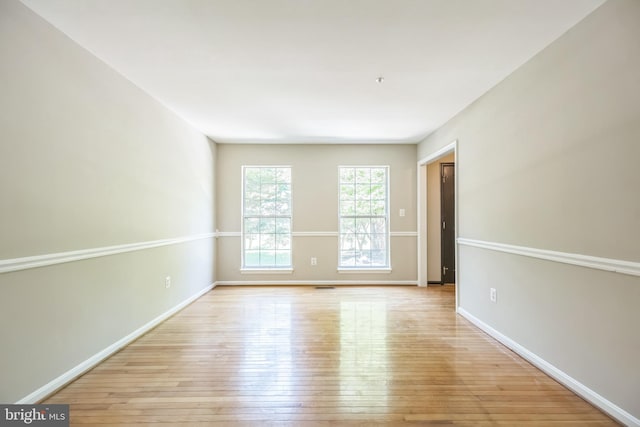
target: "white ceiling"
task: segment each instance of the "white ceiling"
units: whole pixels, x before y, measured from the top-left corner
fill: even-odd
[[[256,142],[284,143],[416,143],[425,137],[598,7],[605,0],[22,0],[26,5],[212,139],[224,143]],[[376,83],[377,76],[384,76],[384,83]]]

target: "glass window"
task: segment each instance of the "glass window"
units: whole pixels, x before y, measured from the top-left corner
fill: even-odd
[[[243,206],[242,243],[243,268],[288,268],[292,267],[291,248],[291,168],[287,166],[270,167],[256,166],[243,166]]]
[[[340,229],[339,268],[389,268],[389,251],[388,166],[369,166],[367,167],[339,167],[339,225]]]

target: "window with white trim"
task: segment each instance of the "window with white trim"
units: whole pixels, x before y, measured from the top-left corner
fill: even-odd
[[[291,166],[243,166],[242,249],[242,269],[250,269],[291,268],[292,264],[291,245],[291,225],[292,221],[291,196]]]
[[[370,269],[389,268],[389,220],[388,197],[388,166],[340,166],[339,171],[339,268]]]

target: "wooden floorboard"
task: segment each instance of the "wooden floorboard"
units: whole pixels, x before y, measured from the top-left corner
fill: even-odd
[[[334,289],[318,289],[308,286],[284,286],[280,287],[218,287],[46,400],[46,403],[69,403],[72,425],[228,425],[232,426],[279,425],[285,426],[362,425],[547,426],[614,426],[614,421],[455,314],[453,286],[423,288],[404,286],[371,287],[339,286]]]

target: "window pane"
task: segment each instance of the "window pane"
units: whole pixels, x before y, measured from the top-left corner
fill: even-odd
[[[258,200],[257,202],[245,203],[245,207],[244,211],[245,215],[259,215],[260,213],[260,203]]]
[[[386,250],[372,250],[371,253],[371,264],[377,266],[386,266],[387,262],[386,257]]]
[[[289,235],[291,231],[291,222],[290,218],[278,218],[275,220],[276,224],[276,233],[281,234],[285,234]]]
[[[371,196],[371,187],[368,183],[366,184],[357,184],[356,187],[356,199],[359,200],[370,200]]]
[[[256,215],[260,213],[260,194],[258,189],[257,191],[251,190],[245,190],[244,199],[244,215]]]
[[[371,248],[371,236],[368,234],[356,234],[355,239],[358,251],[359,250],[366,250]]]
[[[281,183],[276,185],[276,200],[275,213],[279,215],[290,215],[291,210],[290,207],[291,193],[290,184],[283,184]]]
[[[260,188],[261,194],[261,199],[264,200],[272,200],[276,198],[276,184],[272,184],[262,183]]]
[[[244,233],[247,235],[256,234],[254,233],[259,233],[260,227],[260,222],[259,218],[245,218],[244,225]]]
[[[343,266],[352,267],[356,265],[356,263],[355,252],[351,251],[344,251],[340,253],[340,265]]]
[[[268,249],[275,249],[276,247],[275,234],[261,234],[260,237],[260,248],[261,250]]]
[[[362,234],[369,233],[371,230],[371,218],[366,217],[364,218],[356,218],[355,225],[355,229],[357,234],[358,233]]]
[[[281,183],[290,183],[291,181],[291,169],[289,168],[276,168],[276,182]]]
[[[260,265],[263,266],[275,266],[275,250],[261,250],[260,253]]]
[[[359,183],[367,183],[367,185],[370,181],[370,168],[356,168],[356,182]]]
[[[255,188],[259,187],[260,183],[260,168],[245,168],[245,175],[244,180],[245,184],[245,188]]]
[[[275,215],[276,192],[276,188],[275,184],[271,184],[267,185],[263,184],[261,187],[261,215]]]
[[[340,168],[340,182],[343,183],[354,183],[355,181],[355,168]]]
[[[343,216],[351,216],[355,215],[356,211],[355,202],[351,201],[342,201],[340,205],[340,215]]]
[[[370,194],[372,199],[376,200],[380,200],[384,201],[386,198],[386,186],[383,184],[373,184],[372,186],[371,184],[371,189]]]
[[[291,167],[244,167],[243,184],[243,267],[259,268],[286,267],[291,266]]]
[[[290,204],[286,201],[277,201],[275,209],[274,215],[279,216],[290,216],[291,214],[291,209]]]
[[[384,267],[388,266],[388,247],[389,243],[388,232],[388,191],[387,184],[388,166],[375,166],[373,167],[341,167],[339,171],[340,177],[339,197],[340,205],[339,211],[340,237],[340,266],[359,268]]]
[[[291,264],[291,254],[290,250],[277,250],[276,253],[275,265],[279,267],[292,265]]]
[[[251,267],[255,267],[260,265],[260,251],[258,250],[246,250],[245,248],[245,266]]]
[[[377,200],[379,201],[372,201],[371,206],[371,214],[375,216],[379,216],[384,215],[386,214],[385,209],[386,209],[386,205],[385,201]]]
[[[260,234],[245,234],[244,239],[244,246],[246,250],[250,250],[259,249],[260,238]]]
[[[386,234],[386,218],[372,218],[370,221],[370,232],[373,233],[382,234]]]
[[[285,249],[289,249],[291,248],[291,244],[290,239],[288,235],[275,235],[275,248],[281,250]]]
[[[352,251],[355,249],[356,245],[355,239],[355,235],[351,233],[347,233],[349,234],[345,234],[341,235],[340,248],[341,251]]]
[[[356,251],[355,256],[355,260],[357,265],[362,266],[369,266],[370,264],[370,254],[368,250],[359,250],[361,251]]]
[[[340,200],[353,200],[355,197],[355,186],[351,184],[341,184],[340,187]]]
[[[384,250],[386,247],[387,242],[386,235],[384,234],[372,234],[371,233],[370,238],[371,249],[376,250]]]
[[[371,203],[369,200],[358,200],[356,203],[356,215],[361,216],[369,216],[372,214]]]
[[[372,168],[371,171],[371,182],[374,183],[384,183],[386,186],[386,169],[384,168]]]
[[[276,228],[275,226],[276,222],[275,218],[260,218],[260,233],[274,233],[276,232]]]
[[[356,229],[356,222],[355,218],[344,218],[339,222],[341,223],[340,230],[341,233],[355,233]]]
[[[276,168],[262,167],[264,168],[260,168],[261,170],[261,183],[264,184],[272,184],[276,182]]]

